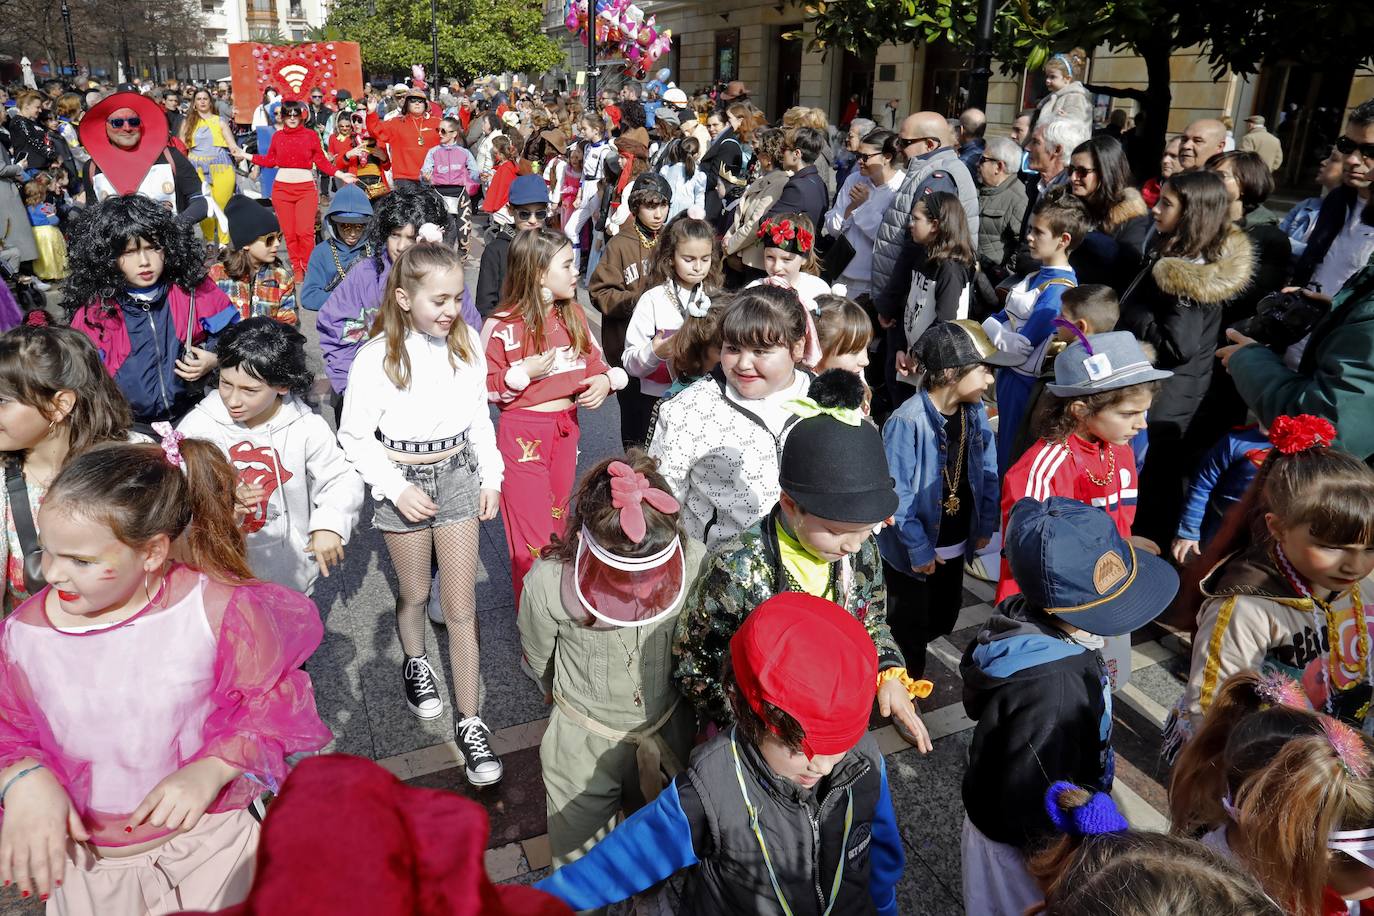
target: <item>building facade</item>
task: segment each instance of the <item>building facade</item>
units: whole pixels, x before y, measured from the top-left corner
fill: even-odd
[[[274,34],[291,41],[305,41],[309,29],[323,25],[328,15],[328,0],[200,0],[204,25],[210,44],[207,54],[197,68],[197,77],[216,79],[228,76],[228,44],[255,40],[259,35]]]
[[[807,42],[786,36],[804,32],[802,8],[780,0],[643,0],[640,6],[673,34],[672,52],[657,65],[671,68],[674,82],[689,92],[737,78],[745,83],[755,104],[773,118],[795,104],[821,108],[836,123],[854,102],[861,114],[889,127],[914,110],[936,110],[954,118],[964,106],[961,85],[967,85],[968,56],[942,44],[882,45],[872,59],[833,49],[822,54],[806,49]],[[1346,110],[1374,95],[1374,76],[1295,63],[1269,66],[1250,79],[1228,72],[1214,80],[1204,53],[1181,51],[1171,61],[1173,102],[1168,131],[1178,133],[1194,118],[1231,116],[1240,137],[1246,116],[1262,113],[1291,149],[1283,178],[1292,184],[1307,180],[1339,131]],[[1034,105],[1044,91],[1040,72],[1005,72],[995,62],[986,111],[991,135],[1005,134],[1019,112]],[[543,75],[549,85],[581,86],[588,50],[564,28],[564,0],[545,0],[545,28],[568,52],[564,68]],[[1092,51],[1087,82],[1126,88],[1146,88],[1145,64],[1132,54],[1103,46]],[[1104,124],[1114,106],[1134,113],[1134,102],[1098,97],[1098,120]],[[601,85],[617,86],[623,79],[618,65],[602,65]]]

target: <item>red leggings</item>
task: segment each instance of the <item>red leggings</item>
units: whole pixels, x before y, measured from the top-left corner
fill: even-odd
[[[285,183],[277,180],[273,186],[271,197],[298,287],[303,283],[309,259],[315,244],[315,225],[319,204],[319,194],[314,181]]]
[[[498,426],[497,443],[505,464],[500,504],[511,563],[515,606],[518,613],[524,580],[541,548],[547,545],[554,534],[563,534],[568,506],[575,480],[579,435],[577,410],[575,406],[562,411],[542,412],[526,409],[509,409],[502,412]]]

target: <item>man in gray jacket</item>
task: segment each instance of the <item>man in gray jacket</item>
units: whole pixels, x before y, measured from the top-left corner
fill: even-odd
[[[978,161],[980,219],[977,252],[980,269],[995,286],[1006,274],[1005,266],[1018,249],[1021,239],[1021,229],[1028,203],[1025,187],[1018,175],[1023,150],[1008,138],[996,138],[988,141]]]

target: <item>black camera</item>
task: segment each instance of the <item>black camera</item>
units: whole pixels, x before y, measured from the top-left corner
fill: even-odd
[[[1330,310],[1330,302],[1309,297],[1301,291],[1283,292],[1273,292],[1261,299],[1257,305],[1255,315],[1238,323],[1234,328],[1240,333],[1279,353],[1303,339]]]

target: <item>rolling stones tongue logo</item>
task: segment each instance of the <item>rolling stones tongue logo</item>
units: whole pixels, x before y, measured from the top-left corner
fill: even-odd
[[[245,534],[255,533],[263,528],[267,521],[267,510],[272,496],[279,486],[290,480],[294,475],[282,465],[278,453],[270,445],[256,445],[248,440],[232,445],[228,451],[230,459],[238,473],[240,483],[263,488],[263,495],[259,503],[243,521],[242,527]]]

